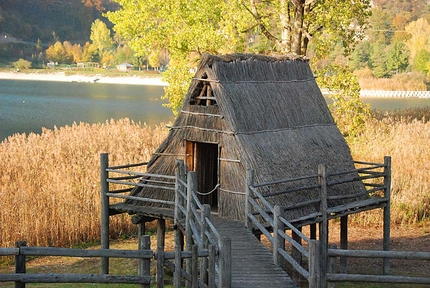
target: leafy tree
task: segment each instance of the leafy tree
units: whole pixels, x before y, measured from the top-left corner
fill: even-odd
[[[372,69],[373,75],[377,78],[381,78],[385,77],[389,75],[389,72],[386,65],[386,54],[385,50],[386,46],[383,42],[379,42],[372,45],[372,49],[370,57],[370,64],[371,64],[370,68]]]
[[[390,41],[390,40],[393,35],[393,31],[391,27],[392,20],[390,16],[386,11],[379,8],[372,9],[372,15],[370,19],[371,27],[369,31],[369,37],[370,35],[369,41],[373,43],[377,42],[380,43],[384,43],[386,46]]]
[[[409,60],[409,55],[408,50],[405,46],[404,43],[397,41],[390,45],[387,52],[386,57],[386,66],[388,70],[389,71],[393,72],[396,74],[400,72],[404,72],[408,66],[409,63],[408,58]]]
[[[15,69],[23,70],[31,68],[31,62],[23,59],[21,58],[17,61],[12,63],[13,67],[17,68]]]
[[[328,87],[333,92],[330,98],[334,101],[329,106],[336,121],[339,128],[346,137],[353,137],[360,133],[362,130],[363,125],[370,114],[370,108],[369,104],[364,104],[359,97],[360,87],[357,79],[350,70],[346,67],[333,64],[316,71],[317,80],[321,86]]]
[[[416,21],[411,22],[405,27],[405,31],[409,33],[410,37],[405,44],[409,48],[410,52],[410,56],[413,62],[418,52],[422,50],[430,50],[429,44],[430,26],[426,19],[421,18]]]
[[[46,53],[46,59],[50,61],[62,63],[64,63],[67,57],[67,54],[65,49],[63,45],[60,41],[58,41],[54,44],[50,46],[49,46],[45,53]]]
[[[426,50],[423,49],[418,52],[414,60],[414,64],[413,66],[415,71],[419,71],[425,73],[423,74],[428,74],[429,70],[427,69],[429,68],[428,65],[430,61],[430,52]]]
[[[363,30],[370,12],[370,0],[349,1],[337,0],[334,6],[333,0],[285,0],[265,1],[253,0],[246,2],[239,0],[222,1],[216,0],[179,0],[175,1],[153,0],[113,0],[122,6],[119,10],[107,13],[107,17],[114,25],[114,30],[127,40],[138,56],[147,56],[153,51],[160,51],[163,47],[169,51],[171,59],[168,70],[164,73],[165,79],[170,85],[166,89],[165,97],[169,98],[169,105],[174,112],[178,111],[191,79],[190,67],[195,67],[195,62],[203,52],[220,53],[250,51],[276,52],[286,54],[307,55],[310,43],[316,59],[324,58],[339,41],[348,54],[355,44],[364,35]],[[257,45],[248,45],[249,42],[257,39]]]
[[[91,31],[90,38],[93,43],[97,49],[98,51],[99,56],[103,59],[103,55],[107,53],[105,61],[106,61],[106,59],[110,57],[111,51],[113,49],[114,43],[111,37],[111,33],[109,29],[107,27],[105,23],[98,19],[96,19],[91,26]]]
[[[370,58],[371,46],[369,41],[361,41],[356,47],[351,54],[350,59],[349,65],[352,70],[356,70],[364,68],[370,65]]]

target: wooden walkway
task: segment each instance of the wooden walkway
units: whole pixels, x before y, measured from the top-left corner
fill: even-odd
[[[244,227],[244,223],[223,218],[212,215],[211,219],[221,237],[231,237],[232,279],[232,288],[243,288],[272,287],[297,287],[287,273],[273,263],[273,259],[272,255],[268,249],[262,245],[249,229]]]

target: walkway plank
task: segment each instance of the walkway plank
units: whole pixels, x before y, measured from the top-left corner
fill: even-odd
[[[249,229],[244,228],[244,223],[223,218],[211,215],[211,219],[221,237],[231,237],[232,267],[232,288],[281,287],[297,287],[288,274],[279,267],[274,264],[271,252],[259,242]]]

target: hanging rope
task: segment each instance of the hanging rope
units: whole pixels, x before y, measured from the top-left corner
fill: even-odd
[[[206,193],[196,191],[196,194],[203,196],[205,196],[209,195],[215,191],[220,185],[219,182],[212,190]]]

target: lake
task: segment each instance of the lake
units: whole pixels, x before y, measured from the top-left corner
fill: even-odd
[[[42,127],[50,128],[71,125],[75,122],[99,123],[111,119],[129,118],[134,121],[153,125],[174,120],[174,116],[170,109],[162,106],[167,101],[160,98],[164,93],[163,87],[159,86],[110,84],[93,83],[59,82],[12,80],[0,80],[0,141],[15,133],[41,133]]]
[[[161,99],[164,87],[156,86],[91,83],[31,81],[16,80],[0,80],[0,141],[16,133],[41,133],[42,126],[51,129],[55,126],[59,127],[67,125],[71,125],[75,122],[97,123],[104,122],[109,119],[115,119],[128,118],[134,121],[154,125],[175,120],[171,110],[162,106],[166,101]],[[371,98],[363,97],[363,102],[371,104],[372,109],[391,110],[430,106],[430,99],[408,98]]]

